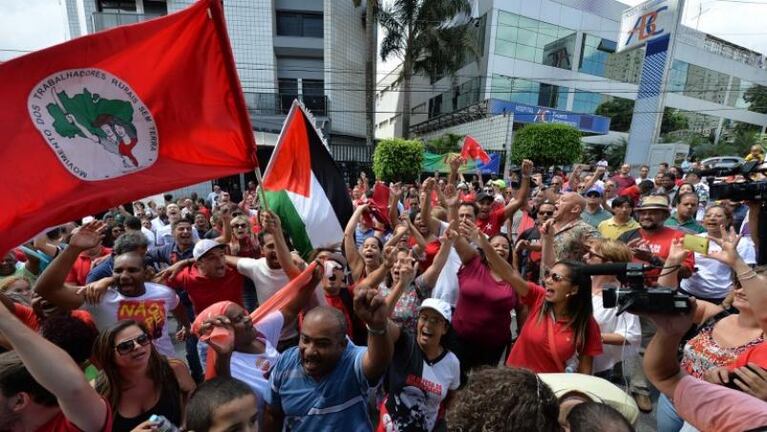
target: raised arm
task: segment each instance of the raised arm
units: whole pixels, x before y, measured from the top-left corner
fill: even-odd
[[[443,269],[451,250],[454,245],[458,235],[456,231],[457,224],[453,221],[440,239],[441,245],[439,250],[431,264],[424,272],[421,276],[425,285],[432,288],[435,286],[439,276]]]
[[[87,432],[96,432],[104,429],[108,413],[106,403],[96,391],[91,387],[78,366],[67,353],[23,324],[4,306],[0,306],[0,331],[9,341],[31,375],[39,384],[56,396],[59,405],[67,419],[81,430]]]
[[[433,178],[429,178],[422,184],[421,199],[421,221],[428,226],[431,232],[435,235],[439,233],[439,225],[440,221],[432,217],[432,211],[431,193],[437,181]]]
[[[644,359],[644,369],[647,377],[657,389],[668,397],[673,398],[676,387],[683,375],[680,369],[679,362],[676,357],[677,349],[682,338],[692,325],[692,315],[695,309],[695,303],[692,302],[693,312],[687,315],[677,315],[673,314],[648,316],[655,324],[657,329],[645,352]]]
[[[763,330],[767,331],[767,291],[763,288],[767,286],[767,276],[763,273],[756,273],[739,255],[737,251],[737,245],[741,237],[736,234],[732,228],[727,233],[722,226],[722,239],[717,239],[710,236],[710,240],[719,244],[722,250],[718,252],[709,253],[709,257],[717,260],[731,267],[736,274],[745,292],[756,318]]]
[[[679,284],[679,272],[686,258],[690,252],[683,248],[683,238],[678,238],[672,240],[668,255],[666,259],[658,280],[658,285],[663,287],[677,289]]]
[[[220,217],[222,225],[222,234],[218,237],[214,239],[217,242],[223,244],[229,244],[232,240],[232,229],[231,224],[232,216],[231,207],[228,205],[224,205],[220,210]]]
[[[77,292],[79,287],[65,284],[65,279],[80,253],[85,250],[94,247],[100,243],[102,234],[106,228],[105,223],[98,221],[94,221],[75,230],[72,235],[68,246],[50,264],[41,275],[36,284],[35,289],[40,296],[58,306],[69,309],[75,309],[83,305],[84,297]]]
[[[363,213],[368,210],[368,204],[360,204],[355,210],[345,228],[344,237],[344,251],[348,260],[353,280],[358,281],[364,273],[365,269],[365,263],[357,248],[355,237],[356,228],[360,218]]]
[[[376,290],[363,284],[355,290],[354,303],[355,314],[365,323],[368,330],[368,347],[362,360],[362,367],[365,377],[371,382],[379,379],[389,366],[393,355],[394,345],[391,333],[398,333],[399,330],[396,325],[390,322],[388,318],[388,311],[385,300]]]
[[[554,220],[552,219],[546,222],[540,227],[541,241],[541,251],[542,255],[541,262],[541,271],[542,271],[553,266],[555,262],[554,241]]]
[[[321,281],[324,269],[323,265],[316,261],[309,266],[313,266],[312,276],[300,289],[297,296],[295,296],[286,304],[280,310],[283,316],[283,321],[286,323],[291,323],[300,312],[308,303],[314,293],[317,284]]]
[[[504,218],[509,219],[521,208],[526,205],[530,192],[530,178],[534,166],[531,160],[525,160],[522,162],[521,179],[521,186],[515,197],[511,199],[504,209]]]
[[[529,291],[529,287],[527,281],[505,260],[499,255],[491,245],[486,236],[479,232],[478,228],[473,224],[465,220],[461,225],[462,235],[471,239],[482,249],[490,269],[503,280],[512,286],[518,296],[523,297],[527,295]]]
[[[410,263],[398,263],[399,275],[399,279],[385,298],[385,304],[388,311],[387,317],[391,316],[397,303],[406,289],[410,286],[414,278],[414,262],[415,260],[410,257]]]
[[[274,239],[278,260],[282,268],[291,280],[301,274],[301,270],[294,262],[283,233],[280,218],[274,213],[270,211],[265,211],[264,218],[264,230],[272,235]]]

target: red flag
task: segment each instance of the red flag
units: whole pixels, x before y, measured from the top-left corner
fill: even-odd
[[[256,166],[255,141],[235,68],[219,0],[201,0],[184,11],[142,23],[117,28],[80,38],[0,64],[0,99],[4,102],[0,115],[0,129],[7,134],[0,148],[0,159],[5,165],[5,177],[0,183],[0,252],[10,249],[47,227],[80,218],[134,199],[210,179],[246,171]]]
[[[470,159],[475,160],[480,159],[483,163],[487,164],[490,160],[489,156],[483,149],[477,140],[467,134],[464,139],[464,143],[461,152],[461,157],[466,160]]]
[[[372,219],[374,218],[384,225],[384,230],[392,225],[389,219],[389,204],[390,190],[383,182],[377,181],[373,189],[373,194],[367,201],[370,211],[362,215],[365,222],[368,227],[375,228],[375,225]]]

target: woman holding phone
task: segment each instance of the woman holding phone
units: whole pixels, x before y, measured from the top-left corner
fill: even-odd
[[[709,243],[704,254],[702,250],[694,251],[696,270],[691,276],[680,283],[680,291],[711,303],[720,304],[733,288],[733,282],[731,276],[732,272],[729,267],[707,256],[708,253],[720,251],[721,249],[714,241],[706,241],[712,238],[721,239],[721,227],[729,227],[732,221],[732,215],[726,207],[719,205],[713,205],[706,210],[703,222],[706,232],[694,236],[705,240],[700,247],[705,247],[705,243]],[[737,246],[737,251],[746,263],[752,265],[756,262],[753,243],[747,240],[742,240]],[[695,239],[689,239],[686,235],[688,250],[694,249]]]

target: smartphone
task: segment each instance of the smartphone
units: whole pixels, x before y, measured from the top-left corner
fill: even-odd
[[[685,234],[683,240],[683,248],[690,251],[699,253],[705,255],[708,253],[709,243],[709,239],[704,237],[700,237],[695,235],[689,234]]]

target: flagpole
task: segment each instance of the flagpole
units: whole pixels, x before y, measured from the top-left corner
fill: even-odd
[[[267,211],[269,211],[268,203],[266,199],[265,192],[263,188],[263,180],[261,171],[260,166],[256,166],[254,171],[258,184],[259,197],[260,197],[263,208]]]

